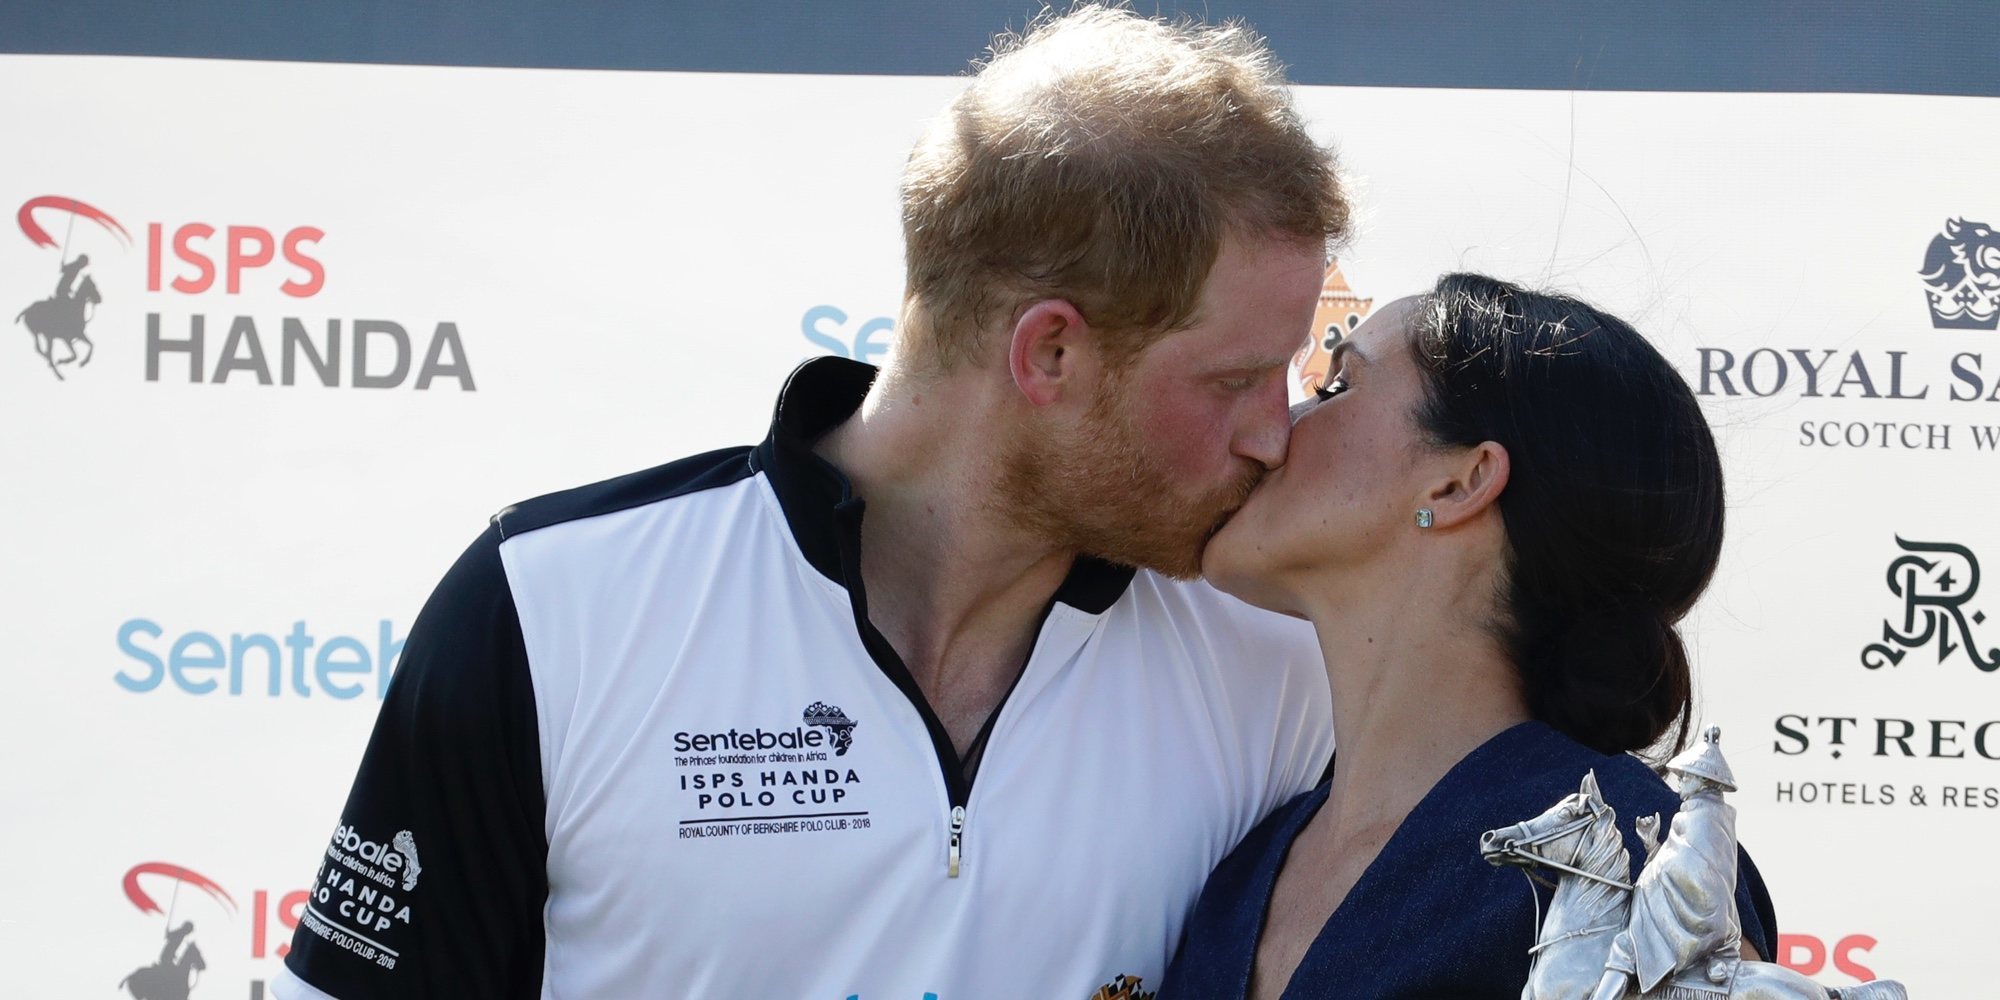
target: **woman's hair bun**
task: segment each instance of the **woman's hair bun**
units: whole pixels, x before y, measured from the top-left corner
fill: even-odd
[[[1530,714],[1604,754],[1649,747],[1664,733],[1677,728],[1683,734],[1675,743],[1683,742],[1691,717],[1690,667],[1682,639],[1664,611],[1638,603],[1622,602],[1569,617],[1519,660]]]
[[[1720,459],[1698,401],[1677,371],[1631,326],[1574,298],[1534,292],[1481,275],[1455,274],[1442,277],[1414,314],[1413,347],[1424,390],[1415,421],[1431,445],[1466,449],[1491,440],[1507,450],[1511,473],[1498,502],[1509,546],[1503,602],[1493,627],[1520,671],[1525,700],[1533,716],[1603,752],[1646,750],[1674,731],[1672,746],[1683,745],[1691,717],[1691,670],[1676,626],[1711,580],[1722,548],[1724,510]]]

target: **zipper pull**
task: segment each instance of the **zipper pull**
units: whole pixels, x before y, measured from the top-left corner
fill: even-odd
[[[948,878],[955,878],[959,876],[961,848],[965,823],[965,808],[961,806],[953,806],[951,814],[948,859]]]

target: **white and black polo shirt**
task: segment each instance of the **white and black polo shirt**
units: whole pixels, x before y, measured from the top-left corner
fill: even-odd
[[[1024,671],[978,741],[975,769],[962,762],[897,654],[869,622],[857,548],[864,502],[810,446],[856,410],[875,374],[871,367],[831,357],[805,363],[785,386],[768,439],[506,508],[448,573],[414,624],[289,954],[279,997],[768,997],[807,1000],[1083,999],[1119,975],[1156,985],[1176,946],[1184,917],[1211,869],[1267,812],[1317,781],[1332,749],[1329,695],[1310,626],[1250,608],[1207,587],[1081,558],[1051,603]]]

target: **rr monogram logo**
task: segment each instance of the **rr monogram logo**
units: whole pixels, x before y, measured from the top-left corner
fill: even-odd
[[[1900,629],[1893,620],[1884,620],[1881,642],[1869,644],[1861,653],[1861,663],[1868,669],[1899,665],[1909,651],[1937,641],[1939,663],[1961,648],[1982,672],[2000,671],[2000,649],[1988,648],[1982,652],[1973,637],[1972,628],[1985,622],[1986,615],[1979,611],[1967,612],[1966,606],[1977,593],[1980,575],[1978,560],[1968,547],[1952,543],[1907,541],[1899,536],[1895,540],[1905,554],[1892,561],[1887,572],[1887,588],[1904,602]]]

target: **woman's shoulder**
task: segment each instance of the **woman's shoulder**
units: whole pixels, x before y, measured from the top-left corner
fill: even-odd
[[[1662,809],[1670,811],[1678,807],[1679,798],[1653,766],[1633,754],[1623,752],[1608,754],[1595,750],[1548,726],[1537,723],[1548,734],[1543,738],[1549,746],[1550,769],[1542,778],[1553,785],[1567,784],[1564,794],[1575,791],[1583,773],[1595,774],[1600,792],[1609,804],[1647,811]]]
[[[1629,753],[1604,754],[1582,744],[1540,721],[1520,723],[1489,740],[1443,780],[1438,791],[1481,820],[1517,821],[1535,815],[1578,789],[1585,774],[1594,774],[1602,797],[1624,818],[1676,810],[1679,799],[1651,766]]]

